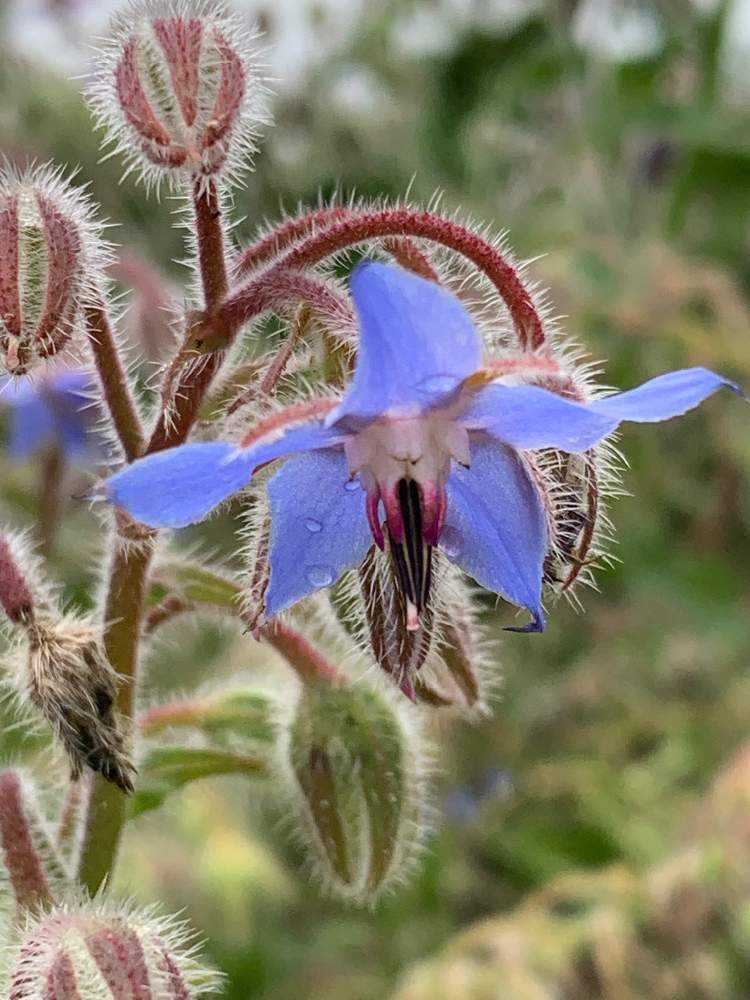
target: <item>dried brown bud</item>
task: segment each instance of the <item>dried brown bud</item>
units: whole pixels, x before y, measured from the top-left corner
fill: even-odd
[[[36,622],[28,628],[29,643],[27,687],[29,699],[49,723],[69,756],[73,779],[78,778],[86,766],[128,793],[133,791],[134,767],[128,755],[115,703],[119,679],[107,659],[97,631],[85,622],[69,617],[54,623]]]

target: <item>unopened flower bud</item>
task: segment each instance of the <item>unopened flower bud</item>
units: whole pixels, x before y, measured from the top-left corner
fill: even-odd
[[[300,836],[315,872],[332,892],[361,903],[370,902],[401,877],[414,859],[423,839],[426,812],[424,751],[420,736],[409,726],[404,712],[409,706],[396,704],[391,695],[361,681],[347,686],[312,685],[304,688],[284,745],[285,769],[291,782],[293,810],[300,825]]]
[[[373,546],[359,569],[361,604],[364,614],[364,634],[376,661],[410,700],[415,700],[415,685],[420,671],[428,656],[432,644],[434,618],[431,604],[425,607],[417,629],[408,628],[406,607],[396,586],[389,565]]]
[[[48,828],[34,788],[30,780],[17,769],[0,770],[0,876],[6,880],[15,904],[17,920],[22,921],[28,911],[34,912],[51,905],[60,893],[68,889],[70,884],[62,861],[54,847],[52,834]]]
[[[205,0],[146,0],[129,4],[114,20],[89,95],[91,106],[117,148],[150,184],[163,176],[197,175],[207,177],[222,172],[232,175],[254,151],[254,140],[266,117],[263,107],[264,88],[258,75],[256,59],[241,21],[231,14],[224,3]]]
[[[79,327],[83,308],[92,301],[102,268],[108,261],[108,251],[100,236],[101,226],[94,218],[91,206],[84,193],[70,184],[59,171],[47,166],[30,168],[22,174],[7,166],[0,170],[0,349],[5,370],[14,375],[22,375],[43,359],[51,357],[66,345]]]
[[[24,549],[22,541],[4,533],[0,538],[0,605],[12,624],[24,624],[33,618],[35,603],[31,585],[22,568]]]
[[[132,791],[134,768],[130,760],[115,705],[118,686],[117,676],[107,659],[95,628],[78,619],[67,617],[53,623],[36,620],[28,629],[28,655],[25,679],[29,699],[49,723],[69,757],[73,779],[78,778],[86,766],[128,793]]]
[[[116,910],[108,903],[106,907],[84,902],[54,909],[28,925],[21,938],[10,948],[5,996],[13,1000],[87,1000],[94,997],[109,1000],[186,1000],[214,995],[221,981],[218,974],[200,965],[194,955],[192,936],[180,922],[158,916],[152,911]]]

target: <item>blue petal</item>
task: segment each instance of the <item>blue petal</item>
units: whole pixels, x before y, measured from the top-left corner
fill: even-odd
[[[543,563],[547,550],[547,531],[545,515],[539,493],[522,460],[513,449],[484,435],[473,435],[471,442],[471,468],[455,467],[446,484],[448,502],[445,524],[439,545],[446,555],[485,588],[530,611],[534,620],[524,631],[541,631],[544,626],[541,598]]]
[[[225,442],[187,444],[150,455],[135,462],[108,480],[105,487],[107,498],[124,509],[137,520],[153,527],[182,527],[202,520],[212,509],[248,483],[255,469],[268,462],[295,452],[332,446],[342,440],[340,435],[317,421],[295,427],[271,442],[262,441],[244,450]]]
[[[124,509],[136,520],[151,526],[178,528],[202,520],[214,507],[249,483],[256,462],[246,453],[239,459],[236,447],[228,442],[189,444],[158,452],[137,461],[107,480],[105,487],[107,499]]]
[[[28,459],[45,447],[56,442],[56,426],[53,414],[47,402],[33,390],[18,393],[15,397],[11,396],[6,397],[11,406],[9,421],[9,453],[13,458],[21,460]]]
[[[351,289],[359,318],[360,334],[356,370],[348,393],[327,421],[328,425],[346,418],[350,427],[377,419],[383,412],[394,410],[423,410],[449,397],[466,377],[481,365],[481,342],[469,316],[457,298],[435,284],[398,267],[366,262],[358,267],[351,278]]]
[[[738,385],[701,366],[667,373],[652,379],[637,388],[610,396],[590,404],[590,408],[601,414],[613,417],[620,421],[657,422],[683,414],[698,405],[720,388],[725,387],[741,395],[743,393]]]
[[[661,421],[683,413],[696,406],[719,388],[724,387],[740,392],[735,384],[703,368],[692,368],[659,376],[637,388],[586,404],[580,404],[537,387],[491,385],[479,391],[459,419],[468,429],[482,429],[517,448],[532,449],[551,447],[570,452],[579,452],[589,449],[614,430],[622,420],[645,422]]]
[[[92,373],[82,370],[67,370],[51,379],[41,394],[48,394],[50,407],[56,419],[58,435],[62,451],[72,457],[95,456],[103,451],[103,439],[96,433],[95,426],[98,414],[92,402],[92,394],[97,388]]]
[[[373,543],[365,512],[365,496],[357,480],[349,480],[348,465],[342,448],[294,456],[270,480],[268,485],[271,519],[270,566],[271,572],[266,601],[267,615],[274,615],[311,593],[335,582],[344,571],[359,564]]]

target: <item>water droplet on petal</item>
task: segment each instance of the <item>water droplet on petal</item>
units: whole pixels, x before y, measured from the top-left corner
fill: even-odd
[[[456,529],[446,525],[441,535],[439,542],[439,547],[449,559],[455,558],[458,554],[461,548],[460,541],[460,537]]]
[[[349,480],[344,484],[344,489],[348,492],[353,492],[361,488],[358,478],[353,479]]]
[[[313,565],[307,571],[306,576],[309,583],[316,588],[328,586],[333,582],[334,576],[333,572],[326,566],[322,565]]]
[[[323,526],[320,522],[312,518],[307,518],[304,523],[307,530],[313,533],[317,533],[321,531]]]
[[[454,376],[446,375],[435,375],[423,380],[418,384],[417,389],[421,394],[432,396],[435,395],[447,395],[456,389],[458,380]]]

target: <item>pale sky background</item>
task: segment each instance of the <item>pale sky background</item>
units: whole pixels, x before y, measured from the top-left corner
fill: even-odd
[[[265,57],[277,90],[295,89],[309,68],[346,44],[366,10],[374,11],[377,0],[235,0],[234,7],[246,11],[251,24],[261,12],[271,12],[272,24]],[[86,46],[92,44],[121,0],[70,0],[70,25],[67,33],[49,12],[50,0],[10,0],[8,28],[10,44],[19,52],[69,75],[84,71],[87,58]],[[496,28],[522,19],[538,7],[543,0],[414,0],[392,24],[392,43],[397,51],[425,54],[451,48],[454,39],[470,24]],[[658,49],[662,40],[657,3],[647,0],[584,0],[578,9],[572,32],[579,45],[605,61],[626,61],[643,57]],[[750,0],[732,0],[722,43],[726,93],[729,100],[746,100],[750,93]],[[691,0],[699,10],[709,12],[720,0]],[[352,97],[367,104],[366,95],[354,93]]]

